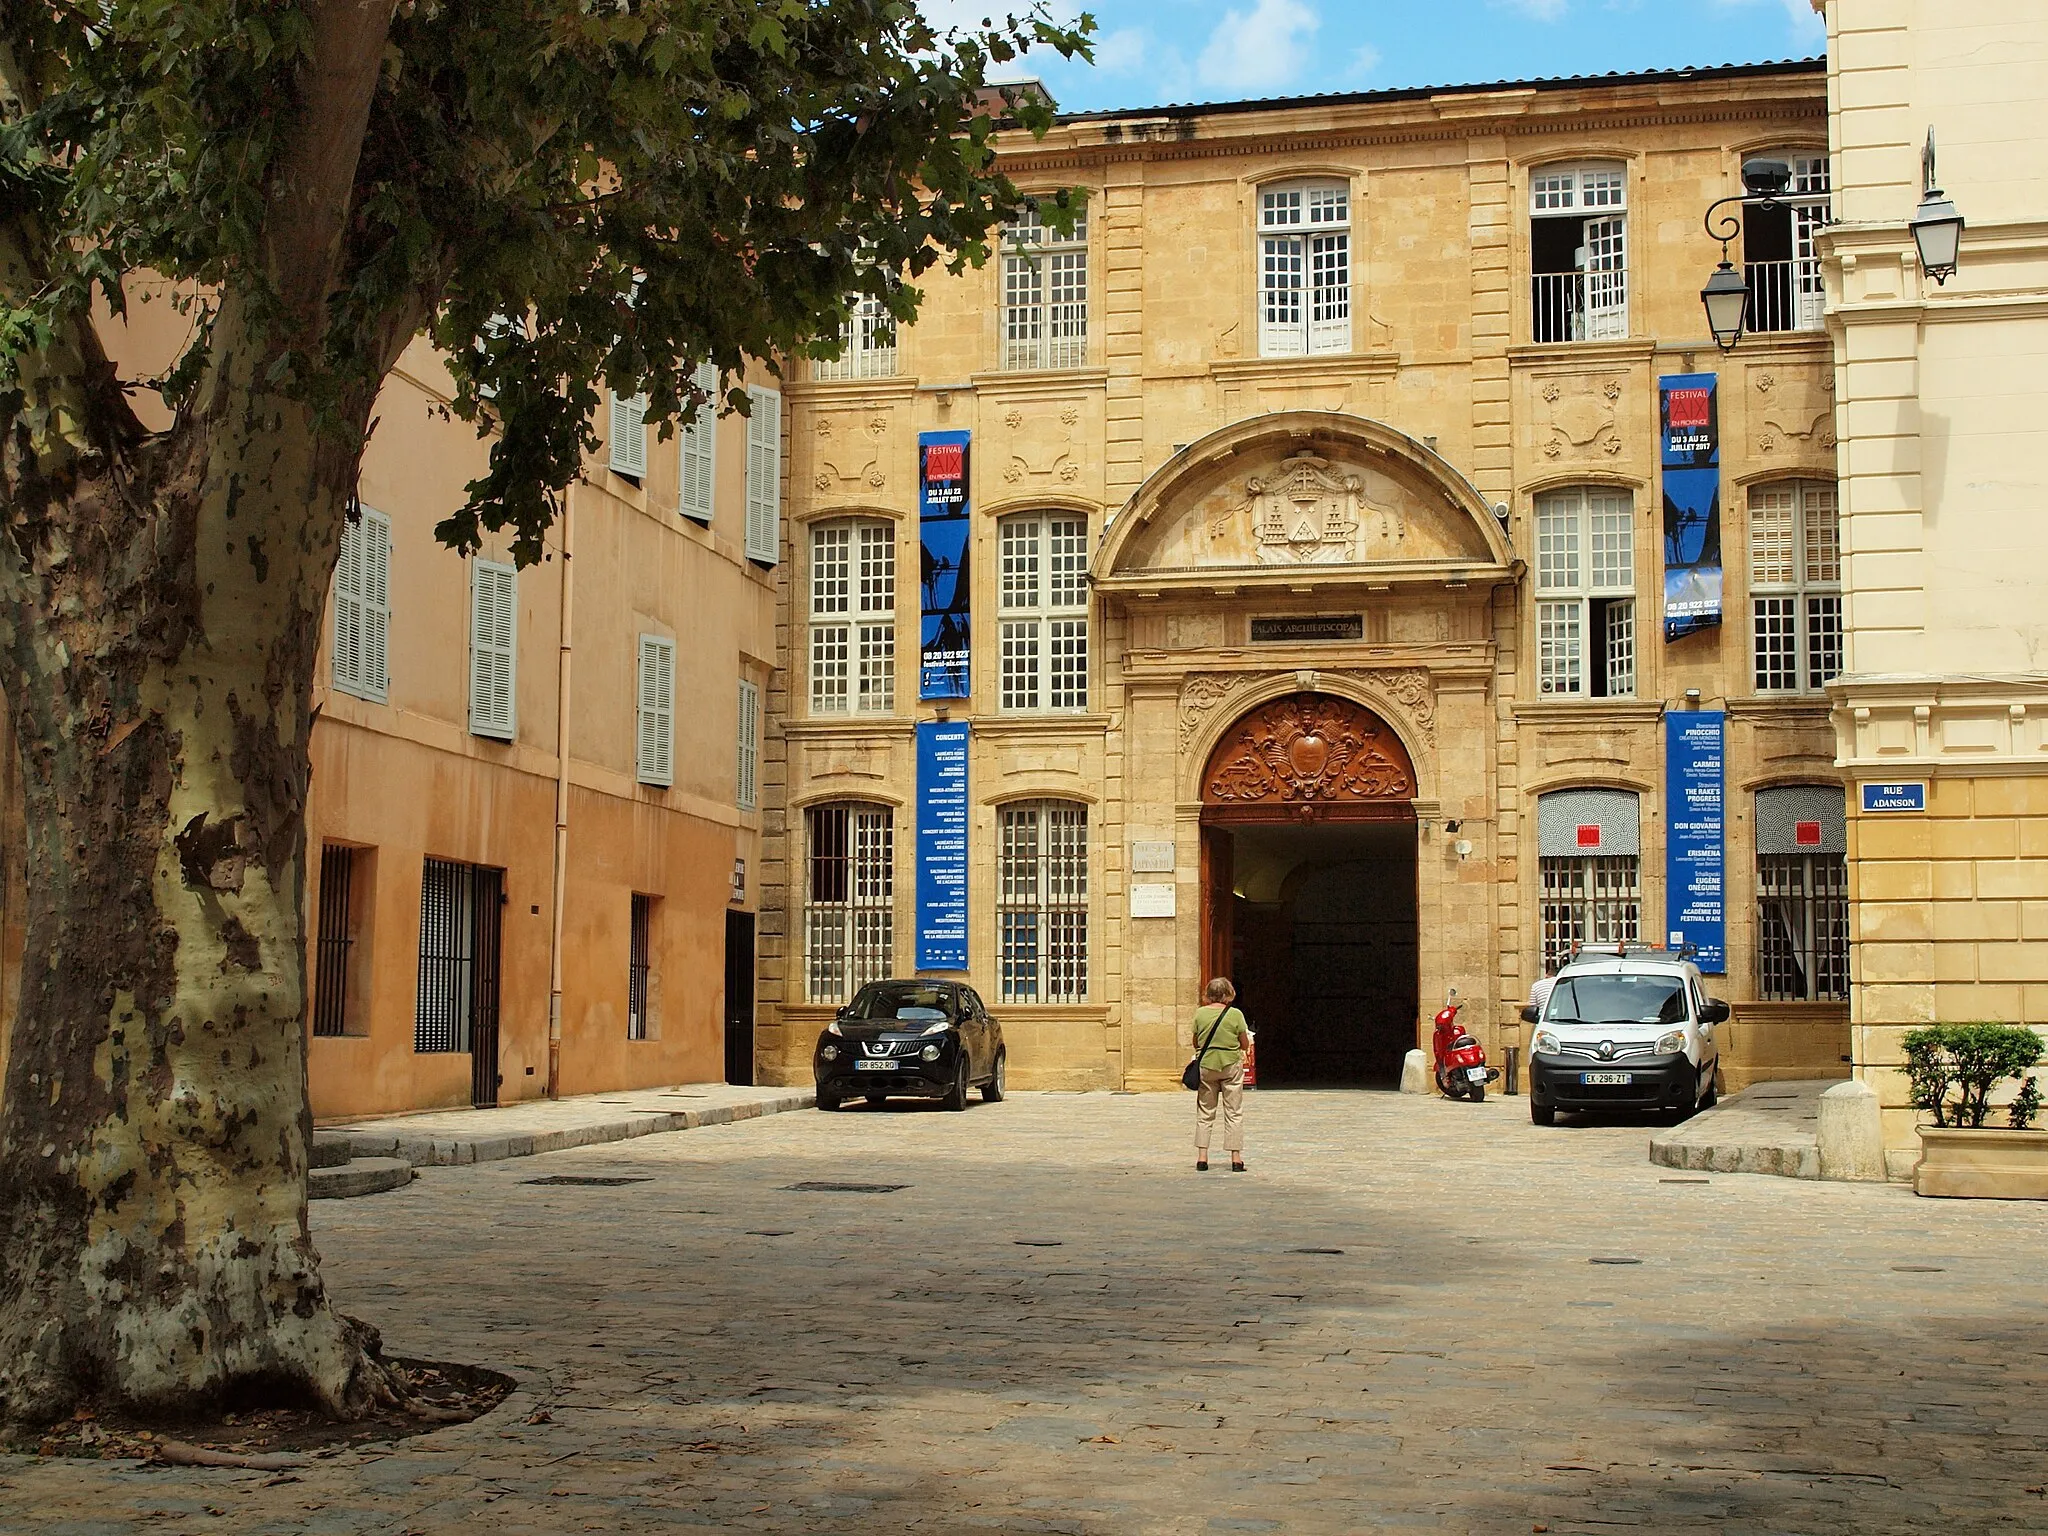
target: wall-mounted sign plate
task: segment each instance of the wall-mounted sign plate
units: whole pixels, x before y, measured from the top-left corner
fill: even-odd
[[[1927,785],[1923,780],[1914,782],[1864,783],[1860,786],[1862,812],[1866,814],[1893,813],[1925,813]]]
[[[1173,918],[1176,914],[1176,887],[1170,883],[1134,883],[1130,888],[1130,916],[1135,919],[1144,918]]]
[[[1256,643],[1355,641],[1363,638],[1362,614],[1343,615],[1313,615],[1254,617],[1250,620],[1250,640]]]
[[[1134,841],[1131,847],[1131,868],[1133,873],[1144,874],[1171,873],[1175,870],[1175,846],[1170,840],[1153,841]]]

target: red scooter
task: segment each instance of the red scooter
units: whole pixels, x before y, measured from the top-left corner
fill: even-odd
[[[1463,1005],[1457,998],[1456,988],[1450,988],[1445,1006],[1434,1016],[1433,1048],[1436,1084],[1446,1098],[1469,1097],[1474,1103],[1484,1100],[1487,1084],[1498,1079],[1499,1071],[1486,1065],[1483,1045],[1458,1025],[1457,1016]]]

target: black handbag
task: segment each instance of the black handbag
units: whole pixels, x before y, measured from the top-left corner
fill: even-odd
[[[1207,1035],[1184,1070],[1182,1076],[1183,1087],[1191,1091],[1198,1091],[1201,1085],[1201,1062],[1221,1025],[1233,1005],[1226,1004],[1216,1019]]]

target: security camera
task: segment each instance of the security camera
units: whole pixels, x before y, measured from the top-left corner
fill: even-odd
[[[1741,173],[1746,192],[1753,197],[1773,197],[1783,193],[1789,185],[1791,178],[1791,167],[1785,161],[1759,158],[1745,161]]]

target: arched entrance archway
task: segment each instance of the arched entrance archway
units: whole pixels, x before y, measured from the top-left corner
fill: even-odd
[[[1211,753],[1202,775],[1203,962],[1205,975],[1230,974],[1259,1036],[1260,1083],[1398,1085],[1402,1058],[1415,1042],[1417,1005],[1416,776],[1409,754],[1392,728],[1365,706],[1335,695],[1301,691],[1262,703],[1236,720]]]

